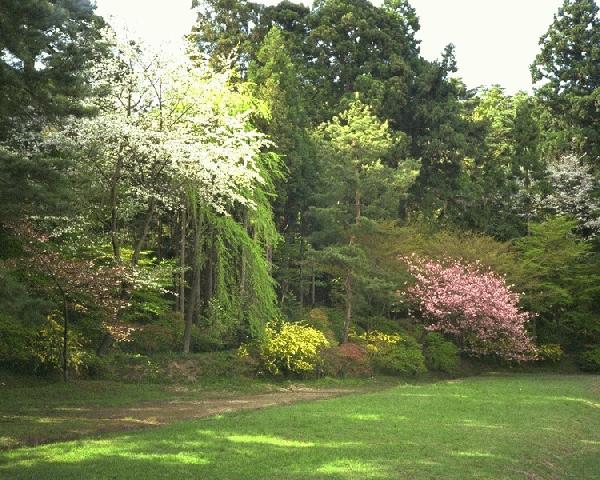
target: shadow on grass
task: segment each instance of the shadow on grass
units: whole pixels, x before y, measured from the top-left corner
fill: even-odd
[[[353,396],[234,414],[175,424],[150,431],[6,452],[0,456],[0,478],[65,479],[161,479],[294,479],[489,478],[553,478],[594,479],[600,471],[600,411],[595,405],[599,398],[588,397],[590,377],[556,377],[544,379],[501,378],[420,386],[408,385],[369,395]]]

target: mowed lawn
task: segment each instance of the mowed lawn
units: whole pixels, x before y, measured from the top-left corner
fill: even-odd
[[[458,479],[481,478],[548,479],[600,479],[600,375],[522,375],[484,376],[454,381],[393,387],[379,392],[229,414],[205,419],[176,423],[169,426],[133,433],[108,435],[99,439],[61,443],[0,453],[0,477],[10,479],[258,479]]]

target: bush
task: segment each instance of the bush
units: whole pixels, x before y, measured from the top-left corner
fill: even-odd
[[[63,328],[52,316],[40,327],[29,327],[15,322],[8,318],[0,316],[0,364],[4,365],[13,369],[41,375],[53,374],[62,371],[63,333]],[[68,368],[72,373],[80,374],[86,367],[91,355],[84,348],[82,337],[76,331],[70,330],[68,341]]]
[[[151,354],[170,351],[174,350],[177,346],[178,335],[175,326],[162,323],[160,324],[152,324],[146,325],[136,330],[131,334],[130,339],[124,346],[125,350],[145,354]]]
[[[506,360],[529,360],[534,347],[525,327],[533,315],[528,312],[521,310],[519,305],[520,295],[512,290],[512,285],[508,284],[505,277],[484,268],[478,263],[468,264],[459,260],[448,258],[441,261],[435,261],[413,255],[403,259],[416,282],[406,290],[407,297],[416,302],[425,322],[433,330],[450,335],[457,339],[465,352],[476,355],[494,355]]]
[[[538,360],[551,363],[557,363],[561,361],[564,357],[564,352],[561,346],[557,344],[545,344],[537,347],[537,354]]]
[[[329,348],[323,350],[322,355],[323,362],[322,373],[327,376],[336,377],[363,377],[372,375],[373,371],[367,350],[363,346],[352,343],[346,343],[341,345]]]
[[[0,365],[6,366],[18,370],[26,370],[31,369],[34,357],[32,340],[35,336],[35,331],[23,325],[4,315],[0,315]]]
[[[316,329],[320,331],[324,334],[328,341],[332,343],[337,343],[336,334],[333,332],[327,311],[323,308],[312,308],[308,313],[306,317],[306,321],[307,325]]]
[[[386,334],[377,330],[371,330],[371,331],[358,334],[354,331],[349,332],[349,339],[356,343],[364,346],[368,352],[374,354],[380,351],[386,350],[402,341],[403,337],[398,334]]]
[[[600,346],[598,346],[582,353],[579,357],[578,364],[581,370],[589,372],[600,372]]]
[[[421,347],[413,337],[405,336],[397,342],[381,348],[372,354],[373,363],[376,369],[386,374],[406,376],[416,376],[427,371]]]
[[[33,371],[37,374],[48,374],[58,372],[62,370],[63,328],[57,321],[50,317],[47,324],[39,331],[33,342]],[[74,331],[70,330],[68,338],[68,367],[69,371],[78,375],[85,370],[91,355],[84,349],[82,337]]]
[[[425,359],[426,365],[429,370],[437,371],[452,374],[456,373],[459,363],[459,348],[453,343],[445,339],[441,334],[435,332],[431,332],[427,334],[425,341]]]
[[[293,324],[285,323],[278,332],[270,326],[266,326],[265,337],[258,345],[258,354],[261,364],[266,371],[274,375],[283,374],[289,374],[306,375],[316,371],[321,363],[320,351],[330,345],[323,333],[311,327],[299,324]]]

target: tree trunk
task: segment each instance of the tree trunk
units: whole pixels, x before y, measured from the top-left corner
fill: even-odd
[[[360,223],[361,211],[361,207],[360,190],[356,187],[355,194],[355,223],[358,224]]]
[[[273,248],[270,242],[266,244],[266,258],[267,262],[268,272],[270,274],[272,273],[273,259]]]
[[[154,214],[155,206],[155,199],[151,198],[149,203],[147,212],[144,221],[143,227],[140,235],[135,245],[134,250],[132,257],[132,265],[135,266],[138,264],[139,259],[143,245],[148,234],[150,225]]]
[[[526,201],[526,235],[530,237],[531,231],[530,233],[531,212],[530,191],[530,187],[529,170],[530,169],[526,168],[525,173],[525,177]]]
[[[201,283],[202,266],[201,257],[201,231],[202,223],[201,214],[197,214],[195,218],[194,233],[194,243],[192,267],[192,283],[190,291],[190,297],[185,314],[184,340],[183,353],[189,353],[191,340],[191,331],[195,312],[197,308]]]
[[[68,372],[68,332],[69,314],[67,298],[63,292],[63,344],[62,348],[63,372],[63,378],[64,382],[68,382],[69,377]]]
[[[183,353],[189,353],[191,341],[191,332],[193,324],[194,313],[198,302],[198,291],[200,287],[200,273],[197,261],[194,261],[192,272],[193,277],[189,301],[185,314],[185,322],[183,343]]]
[[[311,304],[314,308],[316,297],[316,283],[315,268],[313,263],[312,267],[311,284]]]
[[[117,207],[118,197],[118,185],[121,177],[122,159],[120,156],[117,160],[111,181],[110,196],[111,220],[111,240],[113,251],[113,256],[116,262],[121,263],[120,242],[118,235],[118,211]]]
[[[352,273],[349,269],[344,284],[346,296],[346,315],[344,321],[342,337],[342,343],[347,343],[348,339],[349,329],[351,324],[352,318],[352,296],[353,292],[352,277]]]
[[[299,276],[299,301],[300,305],[301,313],[303,312],[304,304],[304,267],[303,269],[304,263],[304,242],[301,236],[300,243],[301,241],[300,248],[300,253]]]
[[[244,248],[242,246],[241,253],[241,258],[240,281],[240,290],[242,298],[243,298],[246,292],[246,278],[247,274],[246,269],[246,253]],[[243,219],[244,230],[248,231],[249,221],[248,212],[247,208],[244,208]]]
[[[113,345],[114,341],[114,339],[111,334],[107,333],[106,332],[103,338],[103,339],[96,352],[98,356],[103,356],[107,354],[108,353],[108,349]]]
[[[186,235],[187,217],[185,204],[183,204],[181,212],[181,227],[180,231],[181,235],[180,242],[180,263],[179,286],[179,300],[178,298],[179,311],[184,318],[185,314],[185,273],[186,251]]]
[[[158,231],[157,240],[157,259],[160,263],[163,259],[163,229],[162,220],[160,216],[160,214],[157,219],[157,233]]]
[[[360,184],[360,174],[358,170],[356,170],[356,174],[355,197],[355,223],[358,225],[360,221],[361,213],[361,199],[359,186]]]
[[[206,297],[207,303],[209,303],[214,293],[214,281],[215,259],[215,238],[214,227],[211,223],[209,230],[209,239],[207,264],[206,291]]]
[[[288,286],[288,281],[287,279],[283,279],[281,283],[281,290],[280,305],[284,305],[283,304],[287,296]]]

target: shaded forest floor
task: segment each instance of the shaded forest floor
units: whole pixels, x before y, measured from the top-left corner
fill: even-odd
[[[240,379],[193,385],[177,385],[133,384],[108,381],[79,380],[65,384],[54,381],[0,374],[0,450],[82,438],[113,432],[127,431],[170,424],[177,421],[211,416],[235,411],[259,409],[266,407],[327,398],[354,393],[371,392],[397,384],[397,380],[385,378],[340,381],[327,379],[304,382],[275,382]]]

